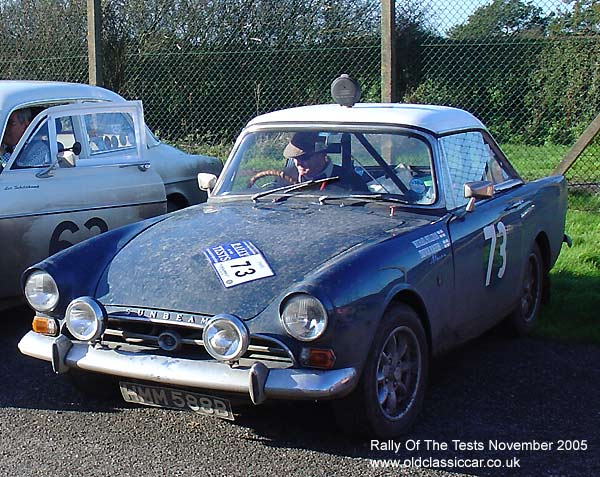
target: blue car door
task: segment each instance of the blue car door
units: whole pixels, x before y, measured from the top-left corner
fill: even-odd
[[[448,184],[445,188],[447,202],[455,213],[448,226],[452,245],[455,275],[455,287],[452,325],[461,340],[477,335],[508,314],[515,305],[518,296],[521,272],[522,224],[521,212],[527,207],[527,201],[519,194],[522,182],[493,143],[481,132],[471,132],[450,135],[440,140],[447,166],[446,177]],[[488,199],[478,201],[471,212],[465,210],[468,199],[464,197],[464,184],[468,182],[486,180],[494,184],[494,196]]]

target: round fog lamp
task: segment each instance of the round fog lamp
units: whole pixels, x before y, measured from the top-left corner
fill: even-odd
[[[38,311],[44,312],[51,311],[57,305],[59,298],[59,294],[57,284],[51,275],[46,272],[41,270],[37,270],[30,274],[26,280],[24,290],[25,296],[31,307]]]
[[[98,339],[104,330],[104,314],[102,308],[96,301],[89,297],[81,297],[72,301],[67,308],[65,316],[66,320],[66,325],[71,334],[77,339],[83,341],[90,341]]]
[[[238,360],[247,350],[249,342],[249,337],[247,329],[243,322],[234,316],[228,315],[216,315],[207,324],[203,332],[203,340],[206,350],[216,359],[222,361],[230,362]]]
[[[316,339],[324,333],[328,322],[327,312],[321,302],[313,296],[304,293],[300,293],[290,297],[284,304],[281,314],[281,321],[284,328],[289,335],[301,341],[311,341]]]

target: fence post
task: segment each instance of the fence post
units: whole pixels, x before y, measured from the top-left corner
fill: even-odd
[[[552,173],[554,175],[564,175],[576,161],[600,131],[600,114],[590,124],[571,148],[563,157]]]
[[[88,60],[89,84],[103,86],[102,43],[102,29],[101,0],[87,0],[87,23],[88,31],[87,35],[88,47]]]
[[[381,102],[393,102],[397,101],[396,72],[395,37],[395,0],[382,0],[381,3]]]

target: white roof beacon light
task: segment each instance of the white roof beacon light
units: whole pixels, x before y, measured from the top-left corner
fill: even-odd
[[[336,103],[342,106],[351,108],[356,103],[360,100],[361,92],[359,84],[347,74],[343,74],[334,80],[331,85],[331,95]]]

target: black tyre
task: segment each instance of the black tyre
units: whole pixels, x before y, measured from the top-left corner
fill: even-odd
[[[348,397],[333,403],[338,424],[347,432],[381,438],[389,438],[397,436],[408,430],[419,413],[424,397],[428,374],[429,361],[427,341],[423,327],[414,309],[402,304],[393,304],[385,313],[376,334],[360,380],[356,388]]]
[[[523,336],[529,333],[533,329],[538,318],[544,293],[543,288],[545,282],[544,275],[544,268],[541,253],[538,245],[534,243],[526,259],[522,282],[520,288],[520,294],[519,301],[515,309],[507,318],[507,325],[512,335]]]
[[[114,378],[106,375],[82,371],[77,369],[70,369],[65,376],[78,391],[86,397],[98,400],[115,399],[120,395],[118,384]]]

